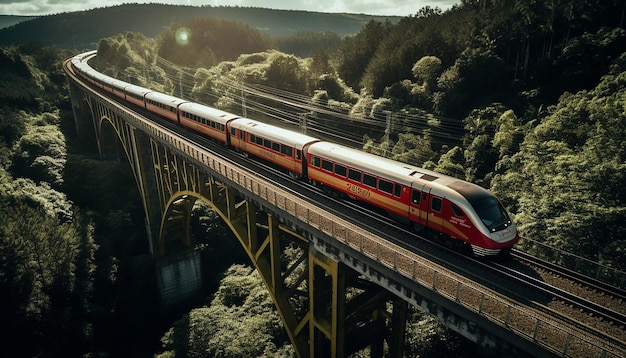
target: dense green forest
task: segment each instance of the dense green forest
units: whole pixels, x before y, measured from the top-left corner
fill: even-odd
[[[492,190],[503,200],[524,236],[621,270],[626,270],[626,189],[626,38],[623,1],[610,1],[593,5],[580,1],[513,1],[467,0],[445,12],[429,7],[397,22],[369,21],[353,36],[321,32],[303,32],[289,36],[268,37],[255,27],[234,21],[196,18],[174,23],[154,37],[137,32],[123,32],[99,40],[97,67],[115,76],[241,114],[245,88],[248,117],[296,122],[304,117],[320,125],[321,132],[342,134],[368,151],[472,181]],[[153,258],[149,255],[141,205],[131,174],[122,161],[100,161],[91,144],[76,139],[68,89],[60,63],[77,51],[23,43],[0,50],[0,202],[0,284],[5,322],[11,328],[0,341],[7,356],[217,356],[294,356],[269,297],[235,239],[208,208],[195,207],[192,227],[206,262],[206,277],[212,278],[201,296],[172,311],[164,311],[158,304]],[[415,310],[408,325],[405,351],[408,356],[473,356],[477,353],[472,344]],[[532,241],[522,239],[518,248],[537,254],[543,253]]]

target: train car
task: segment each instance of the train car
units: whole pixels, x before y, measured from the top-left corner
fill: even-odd
[[[127,84],[124,88],[125,99],[128,101],[144,108],[146,107],[145,99],[145,95],[153,91],[143,87],[137,85]]]
[[[91,58],[96,55],[97,51],[93,50],[85,53],[74,56],[71,60],[71,63],[77,73],[84,78],[89,80],[89,77],[86,76],[85,71],[91,69],[87,61]],[[93,80],[90,81],[93,82]]]
[[[100,88],[104,90],[105,82],[109,77],[97,71],[92,69],[92,70],[88,72],[88,76],[93,79],[95,85]]]
[[[72,66],[76,72],[80,75],[82,74],[80,73],[83,66],[83,62],[82,60],[83,56],[79,56],[81,55],[72,57],[71,62]]]
[[[78,75],[85,80],[91,83],[91,84],[95,84],[95,81],[93,77],[89,72],[97,72],[88,66],[86,66],[81,62],[76,63],[78,64],[73,64],[75,70]]]
[[[288,170],[291,176],[296,177],[306,176],[306,165],[304,155],[304,151],[308,145],[319,141],[319,139],[299,133],[246,118],[238,118],[229,122],[227,127],[229,132],[231,146],[246,154],[251,154],[266,160]]]
[[[98,81],[101,81],[104,77],[105,76],[101,74],[89,66],[88,65],[84,65],[80,67],[79,68],[79,75],[80,75],[95,86],[102,88],[102,84]]]
[[[100,81],[104,90],[120,98],[125,99],[124,87],[126,87],[127,83],[108,76],[103,76]]]
[[[519,239],[517,231],[509,216],[499,201],[488,191],[474,184],[434,172],[329,142],[317,142],[308,147],[306,153],[308,168],[308,178],[314,183],[327,189],[335,190],[350,197],[370,203],[387,211],[393,218],[412,225],[419,231],[427,229],[470,244],[475,256],[494,256],[499,254],[501,250],[513,246]]]
[[[157,92],[149,92],[144,95],[145,101],[145,108],[150,111],[155,113],[175,122],[179,123],[178,112],[178,106],[188,101],[172,96],[164,94]]]
[[[200,104],[188,102],[184,103],[179,106],[180,121],[181,125],[211,138],[213,138],[224,144],[230,144],[227,129],[227,123],[240,117],[233,114],[217,109]]]

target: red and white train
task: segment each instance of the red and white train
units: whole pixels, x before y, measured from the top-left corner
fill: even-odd
[[[97,54],[95,50],[75,56],[71,61],[77,74],[98,87],[124,100],[135,104],[192,130],[214,139],[242,153],[262,158],[288,171],[292,176],[304,178],[328,191],[372,204],[383,209],[395,219],[413,226],[419,231],[423,230],[460,241],[470,245],[475,256],[495,256],[513,246],[519,239],[518,231],[500,201],[489,191],[477,185],[418,167],[395,161],[243,117],[121,81],[99,73],[89,66],[88,60]]]

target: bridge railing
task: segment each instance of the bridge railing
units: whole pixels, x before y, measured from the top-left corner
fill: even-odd
[[[157,124],[141,118],[125,109],[118,106],[122,117],[135,127],[145,132],[152,137],[165,143],[182,155],[235,184],[241,188],[267,201],[271,205],[288,212],[306,224],[320,231],[423,286],[437,292],[443,297],[478,313],[503,328],[515,331],[551,351],[564,356],[597,357],[618,357],[624,355],[624,350],[599,335],[590,334],[535,308],[522,305],[505,296],[454,273],[416,254],[372,234],[357,226],[303,200],[276,185],[270,183],[244,168],[227,161]]]

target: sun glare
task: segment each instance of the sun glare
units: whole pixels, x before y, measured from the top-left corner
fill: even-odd
[[[189,39],[190,35],[188,30],[185,28],[180,28],[176,31],[175,35],[177,44],[184,45],[188,44]]]

